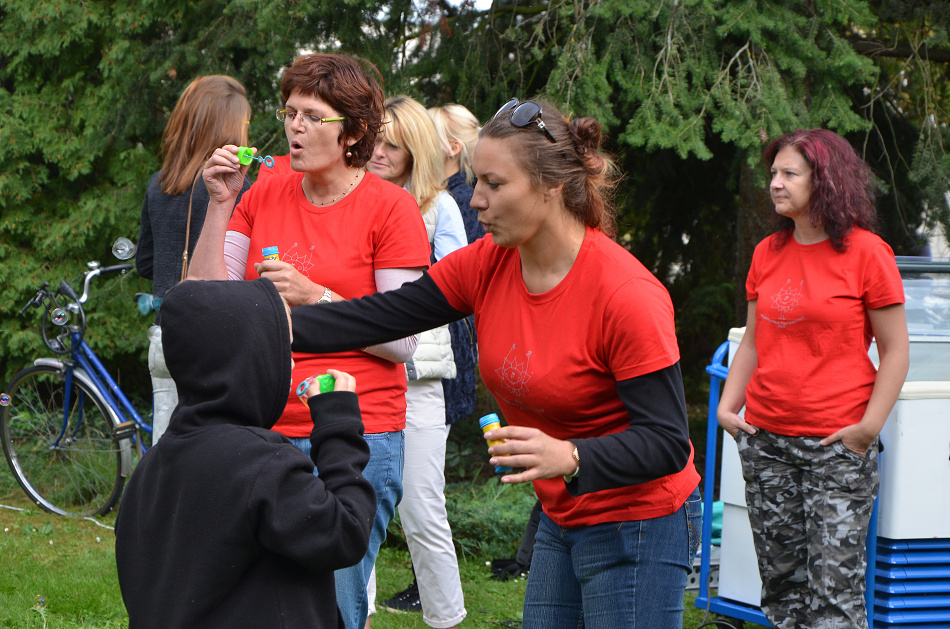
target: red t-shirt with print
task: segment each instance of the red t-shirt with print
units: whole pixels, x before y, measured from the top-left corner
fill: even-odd
[[[616,382],[667,368],[679,360],[672,305],[667,290],[637,259],[598,230],[588,229],[581,249],[568,275],[554,288],[542,294],[530,294],[523,283],[519,250],[495,246],[490,235],[443,258],[429,273],[452,306],[464,312],[473,312],[477,331],[480,375],[510,424],[534,427],[557,439],[586,438],[621,432],[630,425],[629,415],[617,394]],[[571,497],[562,478],[536,480],[533,485],[546,513],[560,526],[571,527],[658,517],[676,512],[699,482],[691,455],[683,471],[646,483]]]
[[[746,284],[748,300],[756,300],[755,345],[758,362],[746,391],[746,422],[781,435],[825,437],[862,419],[877,375],[868,353],[872,336],[868,310],[904,302],[904,292],[892,249],[876,235],[856,227],[846,236],[844,252],[835,252],[829,240],[805,246],[790,238],[779,251],[773,248],[774,234],[756,246]]]
[[[291,264],[302,274],[347,299],[376,293],[374,270],[389,268],[428,268],[429,245],[420,211],[412,196],[401,188],[367,172],[354,190],[339,202],[325,207],[315,207],[307,201],[302,192],[302,172],[292,175],[268,177],[255,183],[244,195],[235,210],[227,229],[250,237],[245,279],[259,277],[253,265],[262,261],[262,247],[277,246],[281,260]],[[406,379],[404,366],[358,351],[321,355],[294,353],[293,383],[333,368],[355,376],[365,433],[377,433],[402,430],[405,426],[405,401]],[[308,437],[313,429],[309,409],[301,403],[293,391],[289,391],[287,408],[273,429],[289,437]]]

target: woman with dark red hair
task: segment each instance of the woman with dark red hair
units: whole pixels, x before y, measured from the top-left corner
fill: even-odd
[[[261,179],[234,205],[246,168],[239,163],[236,146],[228,145],[216,150],[205,166],[203,175],[211,200],[189,272],[190,279],[270,279],[292,307],[348,299],[390,290],[421,276],[429,261],[429,243],[419,207],[409,192],[364,170],[383,122],[384,100],[380,87],[356,58],[337,54],[300,55],[281,77],[282,108],[276,111],[289,143],[292,174]],[[360,564],[336,572],[337,601],[347,629],[363,629],[367,615],[367,582],[402,490],[407,381],[404,364],[413,354],[418,340],[415,336],[325,356],[295,352],[294,383],[335,368],[355,376],[370,461],[363,474],[373,485],[379,502],[367,553]],[[274,428],[308,453],[312,420],[291,390],[286,407]],[[264,260],[263,247],[278,247],[280,260]]]
[[[747,280],[748,316],[745,334],[735,354],[718,408],[718,421],[737,441],[746,487],[746,499],[762,581],[762,608],[774,628],[867,628],[864,588],[866,534],[878,486],[879,433],[898,397],[909,366],[909,345],[901,280],[891,248],[872,232],[876,219],[871,170],[844,139],[831,131],[801,130],[778,138],[765,149],[762,160],[771,173],[770,189],[778,230],[756,247]],[[876,370],[867,353],[873,336],[876,340],[881,365]],[[744,418],[737,414],[745,404]]]

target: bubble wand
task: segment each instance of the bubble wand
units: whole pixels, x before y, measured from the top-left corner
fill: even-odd
[[[242,146],[238,148],[237,156],[241,165],[249,165],[253,159],[260,163],[264,164],[268,167],[274,167],[274,158],[269,155],[262,158],[253,154],[254,149]]]

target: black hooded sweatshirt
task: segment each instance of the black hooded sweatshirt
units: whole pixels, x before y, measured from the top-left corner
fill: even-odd
[[[333,392],[310,397],[312,461],[279,433],[271,431],[286,403],[291,380],[291,341],[285,308],[272,282],[261,279],[253,281],[184,282],[169,290],[161,306],[165,360],[178,388],[179,401],[164,437],[144,455],[131,476],[116,522],[116,557],[120,587],[132,628],[343,628],[336,603],[333,570],[356,564],[365,554],[376,507],[374,489],[360,474],[369,460],[356,393]],[[314,462],[320,471],[320,478],[313,476]]]

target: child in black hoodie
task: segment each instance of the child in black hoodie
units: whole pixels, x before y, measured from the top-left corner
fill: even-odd
[[[319,395],[315,384],[310,391],[312,461],[280,434],[270,430],[282,412],[291,382],[291,334],[288,311],[271,281],[260,279],[252,281],[184,282],[170,289],[163,300],[161,322],[166,362],[179,390],[179,401],[164,437],[142,458],[131,477],[116,521],[116,559],[121,590],[132,628],[271,627],[343,628],[336,604],[333,571],[357,563],[365,554],[376,506],[374,490],[361,474],[369,458],[352,376],[338,372],[336,391]]]

